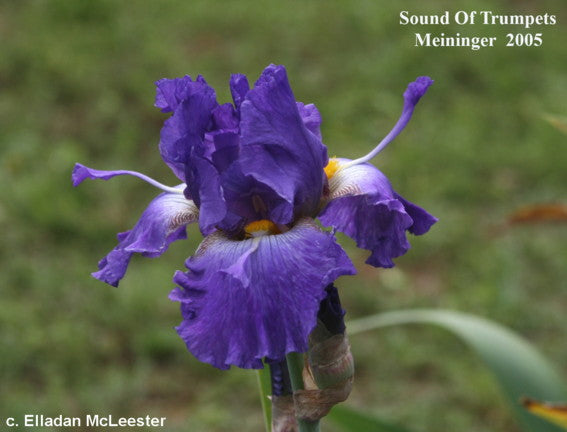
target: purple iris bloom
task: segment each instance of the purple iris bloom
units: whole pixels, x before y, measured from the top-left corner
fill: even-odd
[[[186,238],[186,225],[198,221],[204,239],[195,254],[186,261],[187,272],[177,272],[173,278],[177,287],[170,294],[171,300],[180,302],[183,321],[176,329],[191,352],[200,360],[222,369],[235,365],[244,368],[262,368],[262,358],[281,361],[287,353],[307,351],[308,336],[317,323],[317,315],[327,287],[340,276],[356,273],[352,263],[331,232],[322,229],[313,221],[318,217],[322,224],[342,231],[356,240],[358,246],[370,250],[369,264],[382,267],[393,267],[392,259],[405,253],[409,247],[405,232],[418,235],[426,233],[437,219],[395,193],[386,177],[368,161],[386,146],[407,124],[418,101],[433,81],[423,76],[407,86],[401,118],[382,143],[367,156],[353,161],[346,159],[329,159],[320,134],[321,117],[316,107],[296,102],[283,66],[269,65],[251,89],[245,75],[233,75],[229,83],[234,104],[218,104],[214,89],[200,76],[195,80],[188,77],[158,80],[155,105],[170,116],[163,125],[159,147],[161,156],[182,183],[173,187],[168,187],[142,174],[131,171],[98,171],[76,163],[72,176],[75,187],[87,178],[107,180],[117,175],[134,175],[163,190],[149,205],[133,229],[118,235],[118,245],[102,260],[93,276],[115,287],[124,275],[133,253],[153,257],[161,255],[173,241]]]

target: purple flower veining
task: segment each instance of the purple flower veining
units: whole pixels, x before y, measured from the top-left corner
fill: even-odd
[[[158,80],[155,106],[165,113],[172,113],[161,130],[159,148],[162,158],[182,183],[173,187],[166,186],[142,174],[131,171],[99,171],[76,163],[72,176],[74,187],[87,178],[107,180],[118,175],[135,175],[163,191],[149,205],[133,229],[118,235],[118,245],[100,261],[94,277],[116,287],[121,280],[134,253],[152,257],[161,255],[173,241],[186,238],[186,225],[197,221],[204,238],[195,254],[185,262],[188,271],[175,273],[174,281],[177,286],[170,294],[171,300],[180,302],[183,320],[176,330],[191,352],[200,360],[222,369],[235,365],[244,368],[261,368],[264,357],[279,362],[288,352],[306,352],[308,336],[317,323],[317,315],[327,287],[340,276],[355,274],[354,267],[332,233],[321,229],[314,221],[317,216],[322,224],[339,230],[353,238],[359,247],[372,251],[366,263],[379,267],[392,267],[394,258],[404,254],[410,246],[405,233],[425,234],[437,219],[396,193],[385,176],[368,162],[402,131],[410,119],[415,106],[433,82],[429,77],[420,77],[405,90],[403,112],[395,127],[371,153],[360,159],[329,159],[320,134],[321,117],[315,105],[296,102],[283,66],[269,65],[251,89],[245,75],[233,75],[229,82],[234,104],[218,104],[214,89],[200,76],[195,80],[188,77]]]

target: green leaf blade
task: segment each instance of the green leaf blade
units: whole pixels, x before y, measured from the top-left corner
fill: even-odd
[[[517,419],[524,430],[532,432],[559,432],[563,430],[527,412],[520,404],[521,398],[526,396],[540,400],[557,401],[567,399],[567,391],[560,376],[542,355],[529,343],[505,327],[485,319],[468,314],[453,311],[420,309],[387,312],[352,321],[346,325],[351,336],[359,332],[403,324],[433,324],[449,330],[461,339],[478,354],[499,383],[506,396]]]

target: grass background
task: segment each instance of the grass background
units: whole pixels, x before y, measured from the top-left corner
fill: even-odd
[[[565,136],[542,118],[547,114],[567,116],[567,66],[565,59],[567,7],[563,1],[405,1],[402,5],[383,1],[229,2],[44,0],[0,2],[0,248],[0,419],[30,414],[81,416],[98,413],[120,416],[167,416],[167,431],[261,431],[262,422],[254,372],[234,369],[223,373],[194,360],[172,329],[181,320],[177,305],[167,299],[173,273],[196,248],[201,234],[191,226],[188,242],[178,242],[159,260],[135,258],[118,290],[90,278],[98,260],[115,245],[115,233],[131,228],[156,191],[142,182],[126,178],[71,187],[70,172],[76,160],[99,169],[136,169],[172,185],[176,181],[156,151],[160,128],[166,116],[153,107],[155,79],[202,74],[216,88],[219,102],[229,101],[228,79],[231,72],[246,73],[253,81],[268,63],[285,64],[297,99],[316,103],[323,116],[323,136],[331,155],[354,158],[366,153],[396,122],[405,85],[424,73],[436,79],[407,129],[374,163],[388,175],[398,192],[441,218],[428,235],[412,239],[413,249],[388,271],[364,265],[367,253],[356,249],[349,239],[341,237],[360,274],[338,281],[349,319],[385,310],[418,307],[448,308],[479,314],[509,326],[533,342],[567,376],[567,232],[565,224],[506,225],[509,215],[519,208],[538,203],[565,202],[567,180]],[[464,345],[439,329],[410,327],[353,336],[358,379],[348,404],[399,422],[418,431],[518,431],[492,379]],[[509,14],[555,14],[559,24],[525,29],[513,26],[400,26],[399,10],[421,15],[464,9]],[[472,51],[466,48],[414,48],[414,32],[498,36],[497,47]],[[505,33],[543,32],[542,48],[505,48]]]

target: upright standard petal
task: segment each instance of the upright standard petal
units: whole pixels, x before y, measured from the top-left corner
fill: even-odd
[[[124,275],[133,253],[139,253],[148,257],[155,257],[161,255],[173,241],[186,238],[185,225],[196,221],[198,217],[198,210],[192,201],[186,199],[181,193],[162,193],[155,198],[146,209],[137,223],[132,230],[118,235],[119,244],[105,257],[98,263],[99,271],[94,273],[94,277],[116,287]],[[183,184],[178,188],[182,192]]]
[[[326,149],[317,136],[309,130],[301,116],[288,81],[285,67],[272,65],[265,69],[252,90],[248,92],[240,107],[241,122],[240,127],[240,153],[239,160],[243,174],[252,177],[272,189],[287,202],[285,209],[276,211],[269,209],[269,219],[279,223],[288,223],[297,215],[315,215],[325,182],[323,171],[328,159]],[[317,121],[312,119],[305,121],[314,128]],[[301,111],[307,112],[304,106]]]
[[[181,302],[183,320],[177,331],[191,352],[200,360],[221,369],[227,369],[232,365],[244,368],[262,368],[262,358],[281,360],[288,352],[302,352],[307,349],[308,335],[315,326],[320,302],[326,295],[325,287],[341,275],[354,274],[355,270],[347,256],[331,234],[320,230],[311,219],[303,219],[288,232],[239,241],[229,239],[220,232],[216,232],[204,239],[195,256],[186,261],[189,272],[175,274],[174,281],[182,288],[177,288],[169,295],[172,300]]]
[[[170,167],[178,178],[185,182],[185,174],[187,166],[190,162],[190,157],[193,147],[203,141],[205,133],[211,125],[213,116],[213,111],[218,105],[215,92],[200,75],[195,82],[188,76],[182,79],[168,80],[164,79],[157,82],[156,106],[166,112],[173,111],[173,115],[166,120],[161,131],[159,147],[161,155],[166,164]]]
[[[230,87],[231,93],[236,109],[239,110],[240,106],[246,95],[250,89],[248,81],[246,76],[242,74],[233,74],[230,79]]]
[[[227,205],[221,177],[222,173],[238,158],[238,115],[231,104],[224,104],[216,107],[212,112],[212,130],[206,133],[202,142],[195,143],[190,153],[190,162],[186,166],[185,174],[188,184],[188,193],[200,210],[200,218],[199,223],[201,231],[205,235],[209,234],[226,219],[230,220],[234,219],[232,215],[227,215]]]
[[[155,82],[156,88],[156,96],[154,106],[155,106],[165,113],[173,111],[176,109],[180,102],[187,98],[190,94],[193,81],[189,75],[187,75],[181,78],[170,79],[164,78]]]
[[[394,267],[393,258],[403,255],[410,247],[405,231],[419,235],[426,232],[438,220],[424,210],[400,197],[392,188],[390,182],[378,169],[367,163],[350,166],[347,159],[339,159],[338,170],[330,177],[328,202],[318,217],[325,226],[333,226],[354,239],[359,247],[370,250],[372,253],[366,262],[377,267]]]
[[[322,140],[322,134],[321,136],[320,126],[322,122],[322,118],[320,113],[314,104],[308,104],[306,105],[301,102],[296,102],[299,112],[304,124],[307,128],[310,131],[320,140]]]

